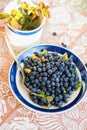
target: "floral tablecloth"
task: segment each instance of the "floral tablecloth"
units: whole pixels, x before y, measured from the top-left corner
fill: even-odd
[[[87,130],[87,92],[81,102],[76,106],[72,109],[64,113],[51,115],[52,114],[44,114],[38,113],[26,108],[18,102],[12,93],[9,86],[8,79],[8,75],[10,66],[13,60],[9,53],[8,49],[5,42],[4,35],[4,23],[2,19],[0,22],[0,130]],[[53,0],[47,0],[48,3],[50,7],[51,18],[48,20],[44,28],[43,35],[41,41],[41,43],[47,43],[47,44],[51,43],[62,46],[61,45],[62,42],[65,43],[70,50],[78,55],[82,60],[84,64],[87,63],[87,7],[87,0],[57,0],[51,1]],[[3,11],[4,7],[12,0],[0,0],[0,12]]]

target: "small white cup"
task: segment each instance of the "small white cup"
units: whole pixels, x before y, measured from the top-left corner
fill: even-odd
[[[10,41],[12,48],[17,52],[19,52],[25,49],[35,45],[38,44],[40,44],[40,40],[42,35],[43,27],[46,21],[46,18],[43,18],[41,25],[37,28],[33,30],[29,31],[31,30],[27,31],[23,31],[15,29],[14,29],[8,24],[6,25],[5,30],[6,34],[8,37]],[[8,13],[10,13],[11,10],[16,8],[17,10],[18,6],[16,1],[13,1],[9,3],[6,7],[4,11]]]

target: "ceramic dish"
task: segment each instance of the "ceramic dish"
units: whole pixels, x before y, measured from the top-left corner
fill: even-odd
[[[82,81],[83,85],[83,87],[82,87],[78,90],[73,93],[71,98],[68,103],[64,105],[64,106],[60,108],[54,107],[49,108],[49,109],[45,107],[40,107],[42,106],[37,105],[31,101],[29,97],[29,93],[24,87],[22,82],[21,81],[19,71],[17,66],[15,62],[12,63],[9,73],[9,79],[10,87],[12,91],[15,96],[19,101],[21,103],[28,108],[39,112],[46,113],[58,113],[63,112],[70,109],[78,104],[84,96],[87,88],[87,72],[85,66],[82,62],[77,56],[67,49],[65,48],[54,45],[42,45],[44,44],[36,46],[35,46],[24,51],[20,54],[18,56],[18,61],[21,63],[23,59],[27,56],[31,55],[35,52],[37,51],[38,52],[43,49],[45,49],[49,51],[55,52],[55,51],[61,54],[64,54],[66,52],[69,56],[73,55],[73,60],[77,67],[78,67]]]

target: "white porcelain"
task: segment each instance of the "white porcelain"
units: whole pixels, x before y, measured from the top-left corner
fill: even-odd
[[[23,31],[15,29],[14,29],[8,24],[6,25],[5,30],[6,34],[8,37],[10,41],[12,47],[15,51],[19,51],[19,52],[25,49],[35,45],[38,44],[40,44],[40,40],[42,35],[43,27],[46,21],[46,18],[43,18],[42,23],[39,27],[33,30],[29,31]],[[17,2],[17,0],[13,0],[15,1],[10,2],[6,7],[4,11],[8,13],[10,13],[10,10],[15,9],[19,8],[18,7]],[[31,1],[29,0],[23,0],[21,1],[25,1],[29,3],[30,2],[31,4]]]
[[[78,70],[79,77],[81,80],[83,85],[80,89],[80,87],[75,91],[74,91],[69,100],[67,103],[63,103],[65,104],[61,107],[60,108],[52,106],[48,109],[47,107],[40,106],[36,104],[33,102],[32,101],[29,96],[29,93],[24,86],[24,84],[20,77],[20,72],[17,66],[16,62],[13,62],[10,68],[9,73],[9,84],[12,91],[14,95],[18,100],[18,101],[26,107],[30,109],[35,111],[36,112],[40,112],[46,114],[51,114],[62,113],[71,109],[74,107],[79,103],[80,103],[86,93],[87,87],[87,71],[85,66],[82,62],[80,58],[79,60],[79,56],[78,58],[74,53],[67,49],[56,45],[48,44],[50,45],[44,44],[41,45],[38,45],[31,48],[27,49],[19,54],[17,58],[18,58],[19,63],[22,65],[23,61],[22,63],[23,59],[24,59],[28,56],[32,56],[32,54],[36,53],[34,52],[39,52],[43,49],[53,52],[57,51],[60,55],[61,54],[67,53],[70,57],[72,54],[73,58],[73,61],[76,65],[79,71]]]

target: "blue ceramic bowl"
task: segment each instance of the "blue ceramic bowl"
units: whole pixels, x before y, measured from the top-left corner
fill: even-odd
[[[18,68],[16,63],[14,62],[12,63],[9,73],[9,81],[11,89],[13,93],[19,101],[20,102],[25,106],[30,109],[40,112],[45,113],[58,113],[63,112],[67,110],[68,110],[73,107],[80,102],[83,97],[85,94],[87,87],[87,73],[86,68],[84,64],[82,62],[77,56],[67,49],[65,48],[54,45],[38,45],[24,51],[19,55],[18,56],[18,61],[21,63],[24,58],[29,55],[31,55],[35,52],[37,51],[38,52],[43,49],[47,49],[46,50],[54,52],[55,51],[61,54],[68,53],[69,57],[71,55],[73,55],[73,60],[77,67],[78,67],[81,77],[83,83],[83,87],[82,88],[81,87],[79,91],[75,92],[74,93],[74,94],[70,101],[62,107],[60,108],[53,107],[49,109],[45,108],[47,107],[42,107],[33,103],[30,99],[29,97],[29,93],[27,91],[24,87],[22,82],[20,81],[20,77]]]

